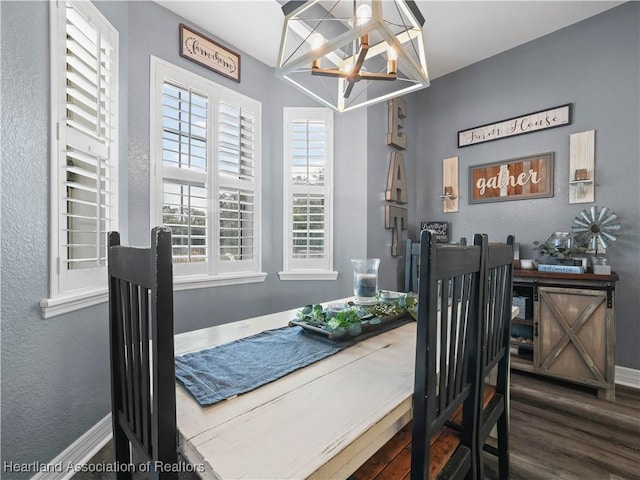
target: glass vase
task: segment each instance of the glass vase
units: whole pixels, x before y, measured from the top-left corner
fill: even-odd
[[[367,305],[375,304],[377,302],[378,284],[378,271],[380,259],[374,258],[368,259],[352,259],[353,273],[353,288],[355,297],[354,302],[358,304]]]

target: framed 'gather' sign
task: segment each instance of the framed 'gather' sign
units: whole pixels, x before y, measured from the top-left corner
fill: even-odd
[[[209,38],[193,30],[184,24],[180,24],[180,55],[217,73],[240,83],[240,55],[221,45]]]
[[[536,155],[469,167],[470,198],[469,203],[474,204],[478,203],[504,201],[549,197],[553,197],[553,164],[554,156],[552,152]]]

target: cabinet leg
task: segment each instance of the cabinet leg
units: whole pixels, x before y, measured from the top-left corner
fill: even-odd
[[[597,394],[598,398],[601,398],[610,401],[615,402],[615,387],[613,384],[611,387],[603,388],[597,390]]]

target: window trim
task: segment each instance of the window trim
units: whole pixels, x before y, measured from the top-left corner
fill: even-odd
[[[162,185],[164,180],[161,149],[162,137],[161,105],[159,105],[157,86],[168,80],[180,84],[185,84],[184,78],[189,77],[189,87],[203,92],[213,89],[221,93],[223,98],[238,98],[257,103],[256,117],[260,122],[260,128],[256,135],[255,150],[262,157],[262,103],[258,101],[197,74],[154,56],[150,54],[150,77],[149,81],[150,103],[150,191],[149,201],[151,225],[162,224]],[[254,224],[255,260],[255,270],[230,272],[223,269],[214,271],[219,263],[214,256],[218,255],[218,238],[215,234],[219,220],[217,198],[209,197],[209,224],[208,228],[210,253],[206,271],[182,272],[178,274],[174,263],[174,291],[264,282],[268,275],[262,269],[262,158],[255,165],[253,182],[256,208]],[[218,191],[220,186],[219,173],[214,169],[206,173],[211,184],[207,187],[213,191]],[[216,150],[218,141],[213,132],[213,128],[207,128],[207,140],[212,149]],[[218,107],[212,104],[211,117],[216,122]],[[215,169],[214,164],[207,167]]]
[[[334,118],[332,110],[322,107],[283,107],[283,114],[283,242],[283,270],[278,273],[280,280],[284,281],[295,280],[337,280],[338,272],[333,270],[334,253],[333,244],[334,216],[333,207],[334,203],[333,199],[334,179],[333,156]],[[319,261],[315,260],[294,260],[291,255],[290,248],[290,243],[292,236],[292,225],[290,221],[292,213],[292,196],[299,190],[305,190],[305,188],[296,188],[291,181],[291,125],[295,119],[314,120],[324,120],[328,126],[327,144],[326,151],[325,176],[326,182],[323,188],[325,203],[325,247],[328,252],[328,258],[326,262],[326,268],[318,268]]]
[[[106,265],[77,270],[70,276],[62,272],[63,264],[60,254],[64,235],[60,218],[64,209],[61,201],[63,176],[65,172],[62,155],[67,148],[62,143],[61,131],[66,127],[66,45],[66,32],[67,11],[66,2],[51,3],[49,8],[50,70],[50,146],[49,169],[49,296],[40,302],[43,318],[48,318],[105,302],[107,298],[107,286]],[[105,37],[110,38],[113,51],[111,75],[113,80],[111,98],[113,127],[111,133],[112,137],[109,143],[109,181],[113,186],[111,212],[111,220],[107,230],[118,229],[119,189],[118,175],[119,129],[119,34],[117,30],[92,3],[68,0],[76,10]],[[69,277],[81,277],[81,281],[75,280]],[[88,280],[88,286],[74,287],[74,285],[87,285]]]

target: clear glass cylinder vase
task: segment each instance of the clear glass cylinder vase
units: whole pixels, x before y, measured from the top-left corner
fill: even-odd
[[[368,259],[352,259],[353,273],[353,287],[355,299],[355,303],[364,305],[375,304],[377,300],[378,286],[378,270],[381,259],[373,258]]]

